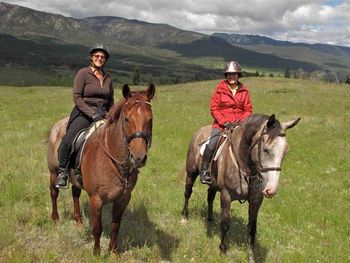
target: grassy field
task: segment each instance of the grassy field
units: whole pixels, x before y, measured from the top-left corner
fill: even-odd
[[[157,87],[156,97],[153,102],[154,121],[153,142],[146,167],[142,169],[130,203],[124,215],[119,237],[120,256],[107,254],[110,230],[111,206],[105,206],[103,215],[104,229],[101,240],[102,254],[96,258],[92,254],[93,243],[89,220],[87,196],[84,191],[81,198],[84,226],[77,229],[72,218],[72,202],[70,190],[60,191],[59,202],[60,222],[56,225],[50,221],[51,204],[48,185],[48,173],[46,163],[46,136],[51,126],[59,119],[69,114],[72,107],[71,88],[35,87],[26,88],[0,87],[0,187],[0,262],[212,262],[248,262],[246,241],[247,204],[232,203],[231,213],[232,221],[228,237],[228,251],[226,255],[220,255],[218,247],[220,240],[219,215],[219,197],[214,202],[215,223],[211,225],[206,224],[206,186],[196,184],[190,204],[190,218],[188,224],[182,226],[180,213],[183,205],[184,179],[184,166],[188,144],[192,135],[198,128],[211,122],[208,103],[217,81],[211,81],[172,86]],[[301,116],[302,120],[296,127],[288,131],[289,152],[283,164],[279,193],[272,200],[265,200],[259,214],[257,240],[258,262],[350,262],[350,136],[350,90],[349,86],[288,79],[264,78],[242,79],[249,86],[255,112],[267,114],[275,113],[278,120],[285,121]],[[116,92],[116,99],[121,97],[119,88]]]

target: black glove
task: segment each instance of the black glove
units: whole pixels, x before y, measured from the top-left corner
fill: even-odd
[[[98,107],[96,113],[97,113],[103,118],[105,118],[106,114],[106,109],[103,107]]]
[[[224,124],[224,128],[228,129],[229,130],[234,128],[239,125],[239,121],[235,121],[237,122],[227,122]]]
[[[93,122],[96,122],[103,119],[103,118],[99,113],[95,113],[92,117]]]

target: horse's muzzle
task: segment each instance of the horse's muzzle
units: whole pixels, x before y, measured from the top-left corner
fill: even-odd
[[[145,166],[147,159],[147,155],[132,155],[131,153],[130,157],[130,161],[134,167],[135,168],[140,168],[144,166]]]
[[[277,190],[277,188],[273,188],[275,189],[269,187],[265,187],[265,188],[262,192],[265,197],[268,198],[272,198],[275,194],[276,196]]]

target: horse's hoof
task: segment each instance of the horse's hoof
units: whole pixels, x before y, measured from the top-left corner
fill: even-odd
[[[188,219],[184,217],[181,219],[181,225],[186,225],[188,223]]]
[[[83,221],[82,220],[81,215],[74,216],[73,214],[73,218],[76,224],[76,226],[83,225]]]
[[[76,221],[76,222],[75,226],[80,229],[81,228],[85,227],[84,226],[83,222],[80,220],[81,221]]]
[[[214,222],[214,218],[211,216],[207,218],[208,223],[213,223]]]
[[[95,247],[93,251],[94,256],[99,256],[101,252],[101,251],[100,247]]]
[[[59,218],[58,214],[53,214],[52,213],[51,218],[54,223],[57,223],[59,219]]]
[[[255,263],[255,254],[254,250],[250,249],[248,251],[249,263]]]
[[[221,253],[226,254],[227,249],[227,245],[225,244],[220,244],[219,248],[220,248]]]
[[[117,249],[118,248],[115,248],[111,250],[112,255],[116,256],[114,257],[119,257],[119,253]]]

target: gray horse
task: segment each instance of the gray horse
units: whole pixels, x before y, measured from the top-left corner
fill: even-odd
[[[288,146],[286,136],[286,130],[293,127],[299,122],[300,118],[287,122],[281,124],[275,117],[275,115],[269,116],[254,114],[247,118],[243,123],[232,130],[224,130],[227,136],[227,140],[223,147],[222,151],[212,169],[213,184],[208,188],[208,221],[213,221],[213,202],[217,191],[220,191],[221,215],[221,242],[219,247],[222,252],[226,252],[227,248],[225,240],[229,227],[230,221],[230,206],[232,201],[237,200],[241,202],[248,200],[249,206],[248,239],[250,250],[253,256],[250,260],[254,261],[254,250],[256,229],[258,212],[264,197],[271,198],[277,193],[282,162],[288,150]],[[193,185],[198,175],[202,157],[200,154],[200,144],[210,136],[211,126],[205,126],[195,133],[190,143],[187,156],[186,167],[187,173],[185,191],[185,203],[182,212],[184,222],[188,221],[188,204],[192,191]]]

